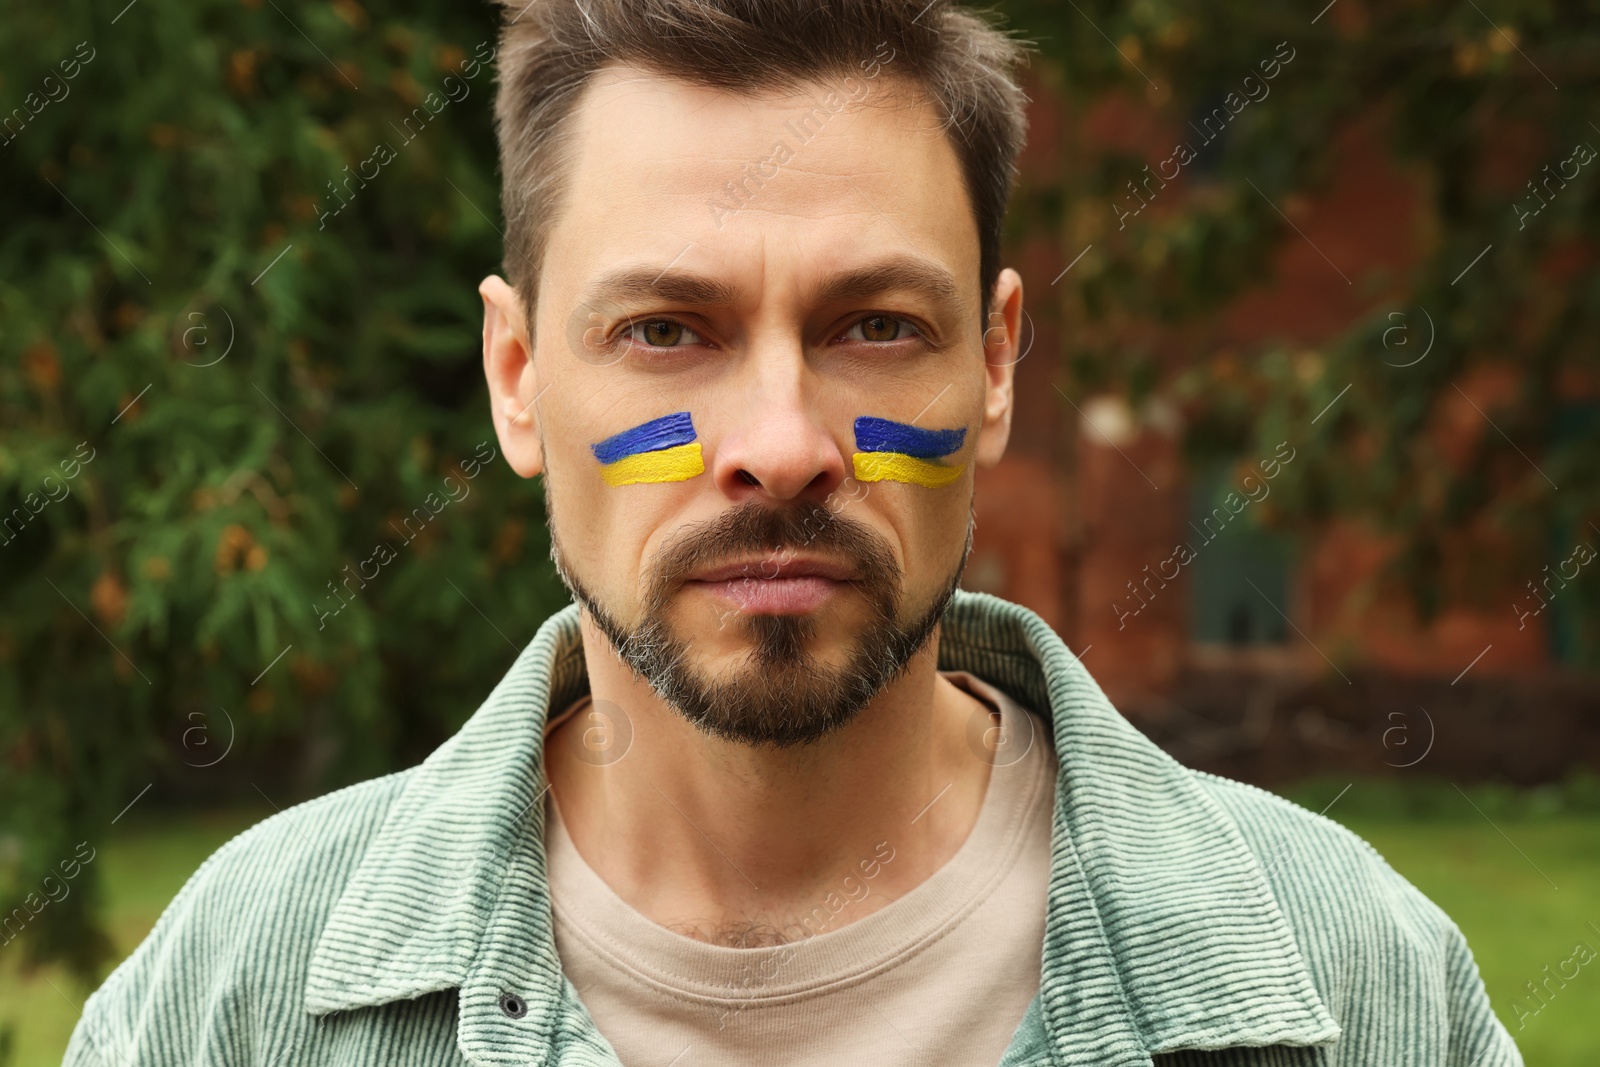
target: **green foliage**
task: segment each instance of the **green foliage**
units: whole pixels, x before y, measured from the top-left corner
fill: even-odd
[[[500,242],[492,115],[494,17],[488,5],[431,2],[371,14],[353,0],[296,4],[200,0],[176,6],[24,5],[0,21],[0,123],[18,106],[0,155],[0,663],[0,909],[20,906],[79,844],[102,845],[116,816],[149,785],[287,804],[301,793],[415,762],[477,705],[542,619],[565,600],[549,568],[539,492],[496,459],[479,362],[477,279],[499,268]],[[69,960],[87,977],[103,957],[91,862],[61,902],[44,905],[0,951]]]
[[[1600,150],[1600,113],[1593,108],[1600,53],[1600,3],[1527,0],[1453,6],[1345,0],[1282,4],[1017,0],[1004,6],[1016,28],[1040,44],[1042,85],[1063,92],[1073,120],[1095,113],[1097,134],[1062,147],[1062,186],[1024,191],[1014,229],[1054,220],[1065,260],[1094,245],[1062,288],[1068,368],[1077,387],[1140,389],[1138,365],[1157,359],[1162,385],[1183,398],[1196,457],[1252,455],[1287,437],[1306,453],[1294,479],[1275,490],[1272,510],[1279,523],[1310,531],[1333,515],[1366,518],[1400,539],[1399,575],[1425,612],[1446,603],[1495,602],[1587,539],[1600,549],[1600,446],[1600,273],[1595,270],[1595,238],[1600,232],[1600,160],[1563,166],[1580,142]],[[1306,241],[1290,218],[1329,184],[1356,127],[1374,130],[1420,197],[1421,258],[1398,273],[1352,276],[1328,264],[1328,303],[1359,308],[1311,352],[1277,338],[1241,347],[1217,323],[1217,311],[1247,287],[1269,282],[1276,253]],[[1113,146],[1140,142],[1148,126],[1171,130],[1198,150],[1171,188],[1149,184],[1149,209],[1124,217],[1141,202],[1126,184],[1171,171],[1169,140],[1153,155]],[[1564,592],[1566,625],[1589,627],[1591,649],[1600,617],[1600,580]],[[1208,142],[1204,122],[1231,92],[1257,94]],[[1294,55],[1262,86],[1280,43]],[[1452,436],[1445,424],[1464,411],[1472,433]],[[1497,374],[1511,385],[1500,392],[1473,387]],[[1566,175],[1534,194],[1549,165]],[[1398,204],[1375,198],[1366,211],[1394,212]],[[1317,415],[1349,385],[1351,389],[1324,418]]]

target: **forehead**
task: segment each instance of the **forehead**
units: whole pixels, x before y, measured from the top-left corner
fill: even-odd
[[[723,275],[743,294],[804,291],[866,259],[901,253],[930,260],[976,291],[979,243],[958,159],[934,105],[909,85],[884,73],[842,75],[786,89],[746,93],[703,87],[653,72],[615,65],[593,76],[571,118],[562,208],[548,236],[546,286],[574,291],[595,276],[631,266],[676,266]]]

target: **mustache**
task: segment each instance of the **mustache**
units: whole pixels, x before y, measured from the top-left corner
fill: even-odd
[[[903,573],[884,539],[863,523],[842,516],[819,503],[807,503],[779,509],[749,501],[710,520],[688,526],[663,548],[650,568],[652,575],[645,602],[659,609],[689,574],[732,557],[756,552],[775,553],[806,550],[847,559],[855,565],[859,573],[858,585],[881,610],[891,616]]]

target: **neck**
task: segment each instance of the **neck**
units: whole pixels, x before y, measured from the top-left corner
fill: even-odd
[[[741,940],[737,932],[759,927],[784,930],[847,882],[891,853],[894,861],[875,866],[874,893],[845,913],[856,920],[918,886],[961,848],[976,820],[989,780],[988,750],[969,740],[974,716],[987,714],[985,706],[937,674],[937,633],[900,675],[846,726],[813,744],[784,749],[754,747],[710,736],[687,721],[623,663],[585,615],[582,630],[593,699],[600,709],[624,708],[633,734],[624,757],[600,765],[581,757],[584,733],[596,724],[579,714],[552,731],[546,743],[546,771],[564,823],[579,853],[620,898],[653,921],[711,941]]]

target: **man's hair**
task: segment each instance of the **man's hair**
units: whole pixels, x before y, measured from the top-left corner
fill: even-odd
[[[500,65],[496,118],[502,174],[502,205],[507,228],[504,268],[532,320],[548,230],[563,193],[566,134],[576,102],[592,75],[608,65],[628,65],[706,87],[735,91],[785,90],[831,77],[888,75],[920,89],[938,109],[960,164],[979,235],[981,303],[986,311],[999,271],[1001,227],[1025,133],[1025,95],[1015,80],[1026,48],[972,12],[946,0],[499,0],[505,9],[498,53]]]

